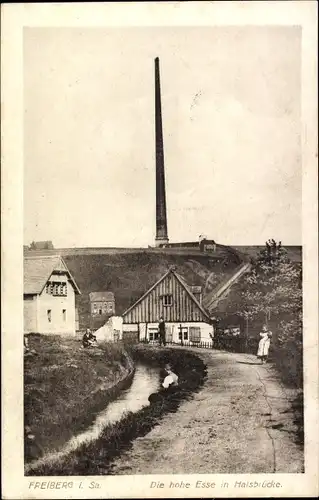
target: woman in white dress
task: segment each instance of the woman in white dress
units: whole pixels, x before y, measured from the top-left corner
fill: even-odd
[[[261,361],[262,365],[263,364],[267,361],[269,350],[270,344],[270,340],[272,336],[272,332],[269,331],[266,325],[263,325],[262,330],[260,333],[261,340],[259,341],[258,348],[257,356]]]

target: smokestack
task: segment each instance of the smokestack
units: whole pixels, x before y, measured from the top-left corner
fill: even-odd
[[[162,122],[161,100],[160,81],[159,59],[158,56],[155,60],[155,126],[156,148],[156,232],[155,245],[159,246],[168,242],[166,203],[165,182],[164,159],[163,137]]]

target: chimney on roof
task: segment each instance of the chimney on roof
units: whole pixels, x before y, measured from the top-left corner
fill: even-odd
[[[160,246],[165,245],[169,241],[168,237],[167,224],[166,199],[165,186],[164,154],[163,140],[162,119],[161,101],[160,78],[159,59],[158,56],[155,60],[155,127],[156,149],[156,232],[155,245]]]

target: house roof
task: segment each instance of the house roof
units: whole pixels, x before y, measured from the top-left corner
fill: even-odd
[[[36,295],[41,293],[47,282],[54,271],[65,271],[67,274],[74,288],[75,292],[79,294],[81,293],[75,281],[61,256],[57,255],[53,256],[30,256],[24,257],[24,294]]]
[[[173,274],[178,281],[185,290],[191,299],[196,305],[207,319],[210,319],[210,315],[202,306],[197,300],[186,283],[183,277],[176,273],[175,267],[171,268],[155,283],[131,306],[121,315],[124,316],[140,303],[143,299],[149,295],[169,274]]]
[[[89,293],[90,301],[114,301],[114,293],[109,291],[102,291],[100,292],[91,292]]]

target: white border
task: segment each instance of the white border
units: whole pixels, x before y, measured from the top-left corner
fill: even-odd
[[[317,29],[317,1],[238,2],[216,2],[129,3],[17,4],[2,4],[2,81],[1,85],[2,151],[2,342],[3,407],[2,434],[3,499],[35,498],[125,498],[190,496],[195,497],[261,497],[316,496],[318,492],[318,307],[317,182]],[[104,486],[99,490],[84,489],[62,490],[28,490],[29,478],[23,477],[22,430],[22,406],[23,390],[21,369],[22,365],[22,344],[23,320],[22,299],[23,197],[23,124],[22,32],[24,26],[79,26],[83,27],[110,26],[199,26],[248,25],[302,25],[302,95],[303,234],[305,401],[306,440],[305,444],[306,474],[244,475],[205,475],[206,480],[220,481],[273,479],[282,483],[281,489],[263,490],[216,489],[208,492],[193,489],[181,492],[176,490],[150,490],[149,485],[151,480],[161,480],[167,483],[171,476],[129,476],[96,478]],[[173,479],[193,480],[198,476],[180,475]],[[82,478],[76,477],[74,481],[79,482]]]

